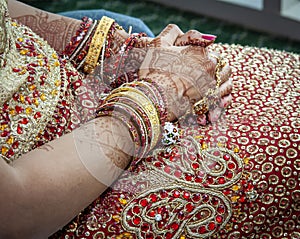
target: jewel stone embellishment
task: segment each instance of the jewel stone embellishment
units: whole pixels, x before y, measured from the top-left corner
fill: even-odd
[[[122,224],[127,231],[134,232],[138,238],[148,238],[163,239],[179,238],[182,236],[189,238],[208,238],[226,226],[232,215],[233,211],[232,204],[241,201],[252,200],[247,196],[253,194],[253,187],[249,187],[247,191],[238,186],[243,176],[244,166],[244,158],[240,157],[237,149],[228,149],[224,147],[208,147],[205,142],[201,143],[197,142],[194,138],[188,137],[170,150],[159,150],[154,153],[155,157],[151,157],[147,159],[149,170],[153,170],[157,172],[160,177],[168,178],[172,179],[170,184],[167,185],[151,186],[135,197],[126,205],[122,214],[123,218]],[[238,188],[245,192],[242,196]]]

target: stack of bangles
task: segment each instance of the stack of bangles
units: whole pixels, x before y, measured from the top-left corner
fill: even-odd
[[[196,115],[200,116],[206,114],[207,112],[212,110],[216,108],[220,104],[220,100],[219,89],[221,82],[220,72],[225,65],[227,63],[221,59],[213,55],[212,56],[216,58],[217,62],[215,73],[216,85],[215,89],[209,89],[208,91],[202,99],[194,104],[193,107],[193,113]]]
[[[162,92],[158,86],[152,82],[148,81],[145,79],[142,81],[132,81],[134,82],[124,84],[120,87],[111,91],[111,92],[104,101],[100,108],[97,112],[97,116],[111,116],[117,118],[129,128],[135,147],[134,156],[141,159],[148,152],[155,147],[161,136],[161,128],[165,121],[167,116],[166,109],[166,101]]]
[[[67,57],[74,67],[78,69],[82,69],[86,73],[91,73],[98,63],[102,52],[102,57],[110,55],[111,51],[110,46],[112,42],[114,33],[116,29],[121,28],[114,20],[108,17],[103,16],[100,21],[85,17],[83,18],[79,28],[76,32],[75,36],[73,36],[68,44],[62,54]]]

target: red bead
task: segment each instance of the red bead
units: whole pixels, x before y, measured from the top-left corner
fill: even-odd
[[[135,225],[139,225],[141,222],[141,218],[139,217],[135,217],[133,218],[133,222]]]
[[[29,120],[26,118],[24,118],[18,122],[21,124],[26,124],[24,125],[28,124]]]
[[[193,169],[197,170],[200,166],[198,163],[193,163],[192,166]]]
[[[148,205],[148,201],[145,199],[140,200],[140,203],[139,203],[142,207],[146,207]]]
[[[223,217],[219,215],[216,217],[216,220],[220,225],[223,221]]]
[[[137,206],[135,206],[132,210],[135,214],[139,214],[140,212],[140,208]]]
[[[169,232],[165,234],[166,239],[170,239],[173,238],[173,237],[172,233]]]
[[[219,200],[217,198],[213,197],[211,200],[212,204],[216,206],[217,205],[219,204]]]
[[[152,210],[147,214],[151,217],[155,217],[156,213],[154,210]]]
[[[225,174],[225,175],[228,179],[232,179],[233,175],[234,174],[230,171],[227,171]]]
[[[244,203],[246,201],[246,197],[245,196],[242,196],[239,198],[239,202]]]
[[[223,214],[225,213],[225,207],[222,205],[218,207],[217,210],[218,213]]]
[[[19,68],[13,68],[13,72],[17,72],[16,73],[21,71],[21,69]]]
[[[10,148],[6,155],[8,158],[12,157],[14,155],[14,151],[11,149]]]
[[[20,106],[15,106],[15,109],[18,114],[22,113],[22,112],[24,109]]]
[[[194,202],[199,202],[201,199],[201,195],[197,193],[195,194],[194,194],[192,198]]]
[[[222,177],[220,177],[218,180],[219,184],[223,184],[227,181]]]
[[[23,130],[21,126],[19,124],[17,127],[17,132],[18,134],[22,134],[23,132]]]
[[[19,143],[20,142],[16,141],[12,144],[12,148],[16,149],[17,147],[18,149],[19,144]]]
[[[173,192],[173,196],[176,198],[180,197],[180,192],[176,190]]]
[[[210,222],[208,225],[208,229],[211,231],[213,231],[216,227],[215,223],[214,222]]]
[[[169,166],[165,166],[164,171],[168,174],[170,174],[171,170],[171,167]]]
[[[160,162],[155,162],[154,165],[155,167],[160,168],[162,167],[162,163]]]
[[[171,224],[171,228],[175,231],[176,231],[180,228],[179,227],[178,223],[175,223],[175,222]]]
[[[7,137],[9,135],[9,131],[4,131],[1,133],[1,137]]]
[[[145,238],[148,239],[154,239],[154,235],[152,234],[147,234]],[[142,231],[145,232],[149,231],[149,229],[146,229],[148,228],[142,226]],[[149,227],[149,226],[148,225],[148,227]]]
[[[174,176],[178,178],[180,178],[182,174],[182,172],[177,170],[176,172],[175,170]]]
[[[192,203],[188,203],[187,205],[186,203],[185,209],[186,207],[186,211],[190,212],[189,213],[193,211],[194,207]]]
[[[199,229],[199,233],[202,234],[206,233],[207,231],[206,227],[204,226],[200,226]]]
[[[37,119],[41,117],[41,113],[40,112],[36,112],[34,116],[35,119]]]
[[[202,183],[203,179],[204,178],[198,177],[196,177],[195,180],[196,183]]]
[[[160,192],[161,199],[162,198],[166,198],[168,195],[167,191],[164,190]]]
[[[214,179],[212,177],[208,177],[206,181],[207,181],[208,184],[213,184],[214,183]]]
[[[228,168],[232,170],[233,169],[237,166],[233,163],[228,163]]]
[[[224,160],[229,161],[231,158],[231,156],[227,154],[226,153],[223,157]]]
[[[186,182],[187,181],[191,181],[192,180],[192,176],[190,174],[186,174],[185,177]]]
[[[157,202],[158,197],[157,196],[156,194],[151,194],[150,197],[152,202]]]
[[[188,192],[184,192],[183,196],[187,201],[190,197],[190,193]]]
[[[209,201],[209,196],[206,194],[205,193],[202,197],[202,200],[205,202]]]

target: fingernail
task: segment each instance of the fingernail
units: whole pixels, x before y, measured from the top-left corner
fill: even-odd
[[[209,34],[203,34],[202,37],[203,39],[211,41],[215,40],[217,37],[217,36]]]

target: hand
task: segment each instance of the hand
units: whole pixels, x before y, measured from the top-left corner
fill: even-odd
[[[203,97],[210,88],[215,88],[216,84],[215,75],[215,70],[217,62],[216,58],[211,55],[216,53],[210,53],[206,47],[191,45],[185,45],[186,39],[193,40],[191,42],[206,42],[208,45],[214,42],[213,36],[211,40],[199,38],[200,34],[204,35],[192,30],[184,35],[176,25],[169,25],[159,36],[152,41],[150,47],[147,52],[139,72],[140,78],[150,78],[164,89],[168,100],[168,120],[171,121],[177,119],[191,109],[192,105]],[[228,63],[222,67],[220,74],[220,93],[222,107],[229,103],[230,99],[231,86],[229,78],[231,72]],[[209,113],[210,120],[215,120],[219,114],[218,110]],[[199,40],[194,41],[194,37]]]

